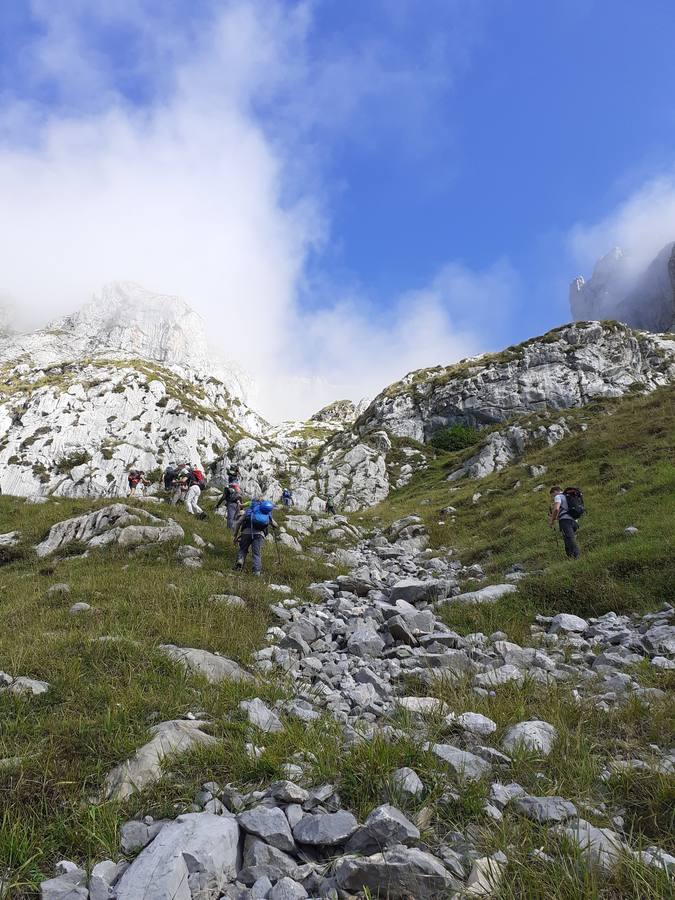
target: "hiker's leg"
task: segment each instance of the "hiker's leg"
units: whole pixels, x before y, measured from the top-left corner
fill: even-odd
[[[239,546],[236,564],[238,567],[242,568],[245,562],[249,547],[251,546],[252,539],[250,534],[243,533],[239,539]]]
[[[563,536],[566,555],[570,558],[579,558],[579,549],[575,539],[576,523],[573,519],[560,519],[560,530]]]
[[[227,503],[227,528],[231,530],[234,528],[234,523],[236,515],[237,504],[233,503]]]
[[[262,558],[263,534],[257,534],[252,537],[252,565],[254,574],[259,574],[262,570]]]
[[[199,489],[198,485],[192,485],[187,491],[185,503],[189,513],[193,515],[199,515],[201,511],[198,505]]]

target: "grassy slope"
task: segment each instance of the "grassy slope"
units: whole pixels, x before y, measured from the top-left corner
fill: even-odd
[[[543,571],[520,585],[517,602],[510,598],[498,605],[448,613],[448,623],[463,621],[485,631],[521,629],[536,613],[573,612],[583,616],[650,608],[675,595],[675,573],[673,565],[675,500],[675,406],[672,389],[662,389],[648,396],[634,396],[620,402],[608,401],[564,414],[576,432],[555,446],[532,450],[521,462],[483,479],[448,483],[446,478],[471,451],[439,454],[428,470],[380,505],[357,515],[361,525],[383,524],[412,513],[422,516],[430,531],[433,545],[454,547],[465,564],[478,562],[492,581],[500,581],[509,565],[520,564],[529,572]],[[577,485],[583,489],[588,514],[581,520],[578,538],[583,556],[573,567],[565,558],[561,540],[547,526],[550,484]],[[529,465],[547,465],[546,475],[530,477]],[[628,524],[639,527],[639,534],[630,538],[623,531]],[[440,509],[452,505],[457,513],[440,517]],[[532,489],[543,482],[546,488],[536,493]],[[481,496],[475,504],[472,499],[478,491]]]
[[[156,644],[169,643],[218,651],[246,664],[252,650],[260,647],[271,620],[267,604],[280,598],[263,581],[231,573],[235,550],[227,539],[222,518],[197,523],[181,509],[174,514],[185,527],[187,541],[194,530],[217,548],[206,552],[203,570],[187,570],[174,557],[175,547],[156,548],[134,556],[118,551],[101,551],[86,559],[37,562],[30,550],[52,523],[105,504],[66,500],[33,507],[20,500],[3,496],[0,500],[0,533],[20,526],[27,557],[3,566],[0,599],[0,670],[50,681],[49,694],[24,700],[0,693],[0,758],[24,756],[23,765],[0,769],[0,876],[10,868],[15,884],[35,885],[61,857],[91,860],[116,853],[118,824],[136,811],[169,812],[161,788],[154,801],[138,797],[120,810],[115,803],[91,807],[87,800],[98,793],[104,774],[146,740],[148,727],[159,721],[204,709],[213,721],[211,732],[226,738],[218,751],[194,755],[194,778],[185,798],[188,802],[206,771],[212,771],[223,783],[233,778],[267,777],[267,761],[253,766],[243,752],[244,734],[236,704],[242,697],[257,696],[275,699],[285,686],[268,680],[254,686],[211,686],[199,678],[187,676],[155,650]],[[310,581],[329,576],[330,572],[316,559],[301,559],[282,549],[282,565],[273,567],[275,580],[291,585],[299,595]],[[247,609],[232,609],[207,599],[213,593],[235,593],[250,601]],[[46,597],[47,587],[60,581],[69,583],[70,596]],[[70,616],[70,604],[83,599],[97,611]],[[171,801],[184,798],[179,786],[169,791]],[[284,746],[277,762],[286,761],[293,751]],[[266,548],[267,564],[273,563],[274,549]],[[109,634],[120,638],[114,642],[95,639]]]
[[[154,648],[162,641],[217,650],[245,663],[271,621],[267,604],[278,597],[262,582],[228,573],[234,558],[220,519],[197,524],[179,510],[180,522],[216,545],[199,572],[183,568],[167,547],[135,556],[105,551],[84,560],[36,563],[30,554],[3,567],[0,598],[0,669],[50,680],[51,693],[24,701],[0,695],[0,757],[25,756],[23,765],[0,770],[0,871],[12,870],[13,897],[28,894],[59,857],[91,862],[116,853],[118,824],[134,813],[175,814],[174,804],[188,804],[202,780],[265,785],[296,750],[313,752],[315,778],[338,781],[343,800],[363,816],[381,799],[384,783],[395,766],[413,764],[430,790],[426,798],[407,807],[440,834],[471,824],[484,848],[505,847],[511,863],[501,897],[666,897],[664,879],[628,865],[610,879],[591,878],[564,863],[542,831],[508,816],[501,827],[484,819],[481,810],[487,784],[463,790],[458,801],[439,802],[449,778],[421,748],[414,735],[389,745],[377,740],[343,752],[331,722],[306,730],[290,722],[282,734],[264,737],[264,754],[254,762],[244,753],[245,731],[236,703],[244,696],[278,697],[290,688],[280,679],[265,679],[255,686],[209,686],[165,660]],[[577,482],[584,490],[589,510],[580,535],[584,557],[572,566],[546,527],[547,492],[532,493],[535,483],[522,464],[480,481],[450,485],[444,477],[456,467],[459,455],[442,454],[415,481],[379,507],[354,516],[360,525],[381,524],[412,512],[425,516],[435,546],[455,546],[464,562],[479,562],[495,582],[513,562],[546,572],[522,582],[518,593],[491,607],[445,612],[446,622],[461,631],[505,629],[511,639],[527,642],[532,619],[537,612],[573,611],[582,614],[652,608],[673,594],[672,546],[673,496],[672,438],[675,428],[672,394],[664,391],[569,415],[588,422],[588,430],[526,457],[526,464],[547,464],[546,481]],[[541,717],[559,726],[563,738],[547,765],[518,758],[512,776],[531,789],[598,803],[622,803],[636,844],[672,846],[673,784],[661,775],[620,778],[599,787],[598,772],[618,749],[642,752],[651,741],[666,747],[673,707],[658,703],[648,712],[637,703],[604,717],[575,703],[569,690],[504,689],[494,698],[477,699],[463,683],[441,683],[433,690],[459,712],[470,708],[495,718],[500,730],[524,717]],[[171,778],[125,804],[90,805],[105,772],[146,739],[148,727],[157,721],[200,709],[207,712],[222,743],[216,748],[189,754],[170,766]],[[92,507],[91,501],[61,501],[34,507],[12,498],[0,498],[0,532],[21,528],[27,551],[52,523]],[[268,547],[266,561],[275,581],[291,584],[299,595],[310,581],[330,574],[320,562],[285,553],[279,570]],[[211,593],[237,593],[251,602],[246,610],[236,612],[207,602]],[[546,845],[557,861],[547,868],[529,861],[529,850]],[[72,588],[68,598],[46,598],[47,586],[65,580]],[[78,599],[98,607],[97,613],[70,616],[67,609]],[[457,510],[454,523],[439,524],[438,510],[451,503]],[[669,675],[648,671],[644,682],[666,688]],[[629,540],[622,530],[631,523],[641,530]],[[118,635],[124,641],[94,642],[102,635]],[[598,825],[610,824],[600,815],[588,815]],[[440,723],[429,723],[447,740]]]

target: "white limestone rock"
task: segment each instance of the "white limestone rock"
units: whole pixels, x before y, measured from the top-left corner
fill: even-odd
[[[158,780],[162,773],[162,761],[167,757],[181,753],[199,744],[209,746],[216,744],[217,739],[203,732],[204,722],[199,720],[170,720],[151,727],[150,732],[152,736],[151,740],[136,751],[132,757],[114,768],[105,778],[103,794],[105,800],[124,800]]]
[[[204,812],[179,815],[175,821],[164,827],[152,843],[142,851],[123,875],[116,888],[117,900],[193,900],[196,892],[191,889],[191,880],[199,885],[197,896],[206,898],[217,897],[226,884],[234,879],[239,868],[240,856],[240,831],[235,817],[228,813],[219,815]]]
[[[130,507],[124,504],[119,503],[107,506],[93,512],[59,522],[52,526],[46,538],[34,548],[39,557],[49,556],[76,541],[93,548],[113,543],[126,547],[147,543],[165,542],[184,538],[183,529],[171,519],[165,520],[152,515],[145,510]]]
[[[548,756],[551,752],[558,735],[556,729],[547,722],[539,720],[532,720],[518,723],[507,730],[502,740],[502,747],[507,753],[522,749],[534,752],[542,756]]]
[[[159,651],[191,672],[195,672],[204,676],[210,683],[215,684],[227,679],[237,682],[253,681],[253,677],[234,661],[215,653],[195,648],[183,648],[168,644],[158,646]]]

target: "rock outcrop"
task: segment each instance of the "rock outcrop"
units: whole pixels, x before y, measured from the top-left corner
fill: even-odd
[[[104,800],[124,800],[159,779],[162,771],[162,763],[165,758],[185,751],[196,745],[211,745],[216,743],[216,739],[202,730],[204,723],[198,720],[170,720],[159,724],[150,729],[152,736],[151,740],[137,750],[131,758],[118,765],[106,776],[104,788]]]
[[[47,536],[35,549],[39,557],[49,556],[75,542],[91,549],[113,543],[125,547],[132,547],[183,539],[184,533],[183,528],[171,519],[165,520],[152,515],[145,510],[132,508],[122,504],[114,504],[93,512],[56,523],[51,527]]]
[[[570,286],[570,309],[575,320],[614,319],[634,327],[654,332],[672,331],[675,327],[675,242],[671,242],[662,249],[646,268],[636,268],[630,256],[617,247],[598,261],[588,282],[579,275]]]
[[[457,424],[480,426],[500,424],[516,416],[580,407],[595,399],[620,397],[630,390],[651,390],[672,380],[675,375],[675,342],[665,340],[657,335],[637,333],[622,325],[587,322],[563,327],[504,351],[463,361],[455,365],[413,372],[377,396],[355,424],[360,437],[382,428],[396,436],[425,441],[440,427]]]

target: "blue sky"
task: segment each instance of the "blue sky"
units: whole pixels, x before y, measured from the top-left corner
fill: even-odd
[[[259,405],[270,417],[307,414],[330,398],[370,395],[411,368],[442,363],[529,337],[568,320],[567,283],[618,241],[646,258],[675,236],[675,53],[675,6],[666,0],[569,0],[545,3],[529,0],[318,0],[300,3],[280,0],[129,0],[95,4],[86,0],[8,0],[0,6],[0,189],[7,202],[0,241],[0,295],[33,325],[73,309],[111,278],[139,280],[154,290],[184,295],[210,322],[217,350],[250,368],[253,345]],[[220,342],[218,337],[235,325],[239,340]]]

